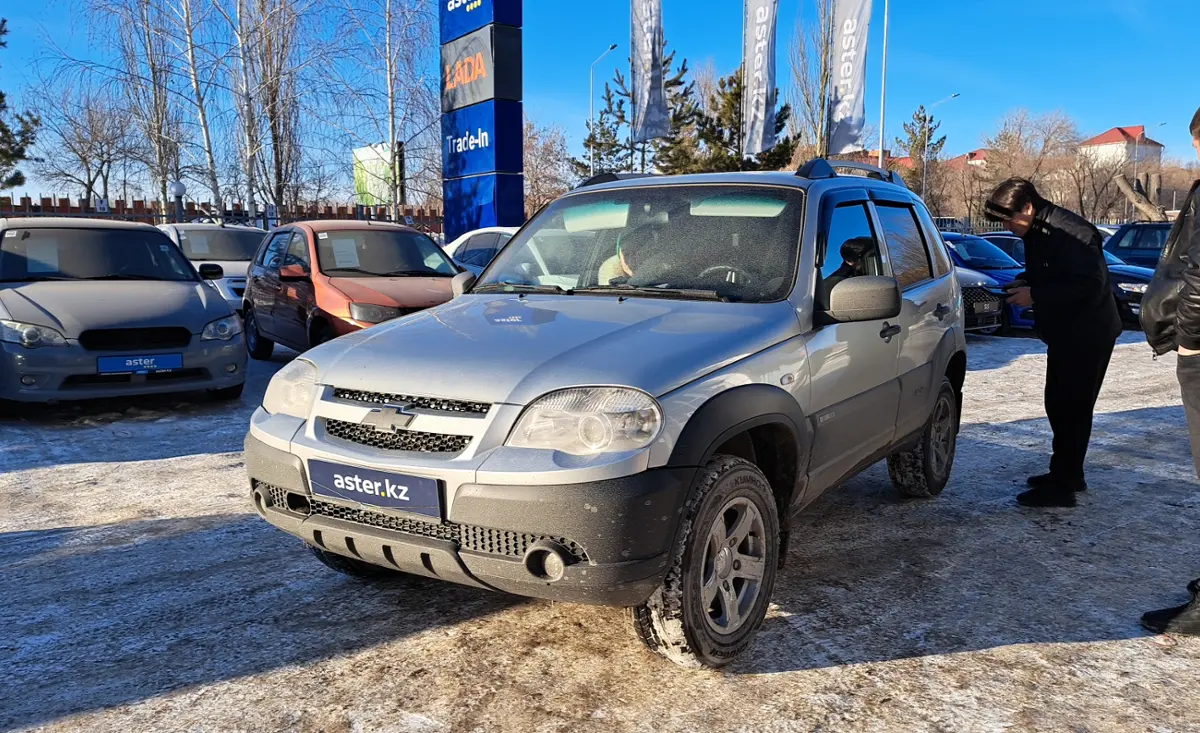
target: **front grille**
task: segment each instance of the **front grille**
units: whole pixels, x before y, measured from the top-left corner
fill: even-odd
[[[380,449],[428,453],[458,453],[465,449],[470,441],[470,436],[449,435],[407,430],[399,430],[395,432],[380,432],[372,426],[347,422],[328,418],[325,423],[326,432],[331,436],[343,440]]]
[[[962,292],[964,305],[968,313],[975,313],[974,305],[978,303],[991,302],[1001,302],[999,296],[982,287],[970,287],[963,288]]]
[[[337,388],[334,392],[334,398],[354,402],[372,404],[406,404],[413,408],[432,411],[484,415],[490,410],[490,404],[437,398],[371,392]]]
[[[565,538],[540,535],[451,523],[445,523],[398,517],[366,509],[349,507],[319,500],[313,500],[311,513],[407,534],[453,542],[463,549],[483,553],[521,559],[531,544],[544,540],[556,542],[566,548],[577,561],[586,562],[588,558],[586,551],[581,545]]]
[[[181,327],[153,327],[154,328],[118,329],[94,329],[83,332],[79,338],[80,343],[86,350],[101,351],[121,351],[175,349],[186,347],[190,343],[192,336],[188,329]]]

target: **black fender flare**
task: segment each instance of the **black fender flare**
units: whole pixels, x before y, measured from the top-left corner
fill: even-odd
[[[781,424],[793,433],[800,462],[798,473],[802,478],[806,473],[808,456],[812,438],[812,429],[797,401],[790,393],[776,386],[764,384],[751,384],[733,388],[710,398],[694,412],[676,441],[667,465],[674,467],[702,467],[720,446],[733,437],[749,429],[769,424]]]

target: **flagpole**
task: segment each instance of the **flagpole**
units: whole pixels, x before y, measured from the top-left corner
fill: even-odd
[[[739,156],[738,169],[743,170],[745,132],[744,129],[746,96],[745,69],[745,52],[747,0],[743,0],[743,10],[740,22],[742,27],[742,38],[740,51],[742,56],[741,71],[741,96],[739,110],[739,124],[737,148]],[[1136,165],[1135,167],[1135,180],[1136,178]]]
[[[884,155],[886,100],[887,66],[889,10],[889,1],[885,0],[884,5],[884,20],[882,66],[881,95],[881,103],[879,135],[878,167],[884,168]]]

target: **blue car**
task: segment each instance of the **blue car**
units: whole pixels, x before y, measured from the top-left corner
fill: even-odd
[[[941,232],[955,266],[980,271],[989,276],[1003,286],[1011,282],[1024,271],[1024,267],[994,244],[980,237],[950,232]],[[1013,329],[1034,329],[1033,309],[1006,304],[1001,316],[1001,332]]]

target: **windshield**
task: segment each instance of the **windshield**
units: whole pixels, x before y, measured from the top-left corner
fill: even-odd
[[[1020,267],[1019,263],[995,245],[981,238],[975,237],[964,237],[945,240],[947,245],[958,254],[966,266],[972,269],[981,270],[1012,269]]]
[[[337,276],[358,277],[383,276],[412,276],[451,277],[459,272],[444,252],[432,239],[420,233],[380,229],[375,231],[359,230],[321,232],[317,233],[317,252],[321,272]]]
[[[714,298],[760,302],[785,298],[793,283],[802,223],[803,190],[759,185],[678,185],[615,189],[566,196],[548,207],[507,245],[486,270],[474,291],[539,289],[624,294],[635,297]]]
[[[263,239],[264,233],[260,231],[254,231],[227,229],[206,229],[204,230],[179,230],[179,245],[185,256],[192,261],[251,261],[255,253]]]
[[[170,239],[163,232],[131,229],[38,228],[7,230],[0,241],[0,282],[26,282],[46,280],[149,280],[194,281],[198,278],[191,266]]]

